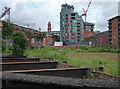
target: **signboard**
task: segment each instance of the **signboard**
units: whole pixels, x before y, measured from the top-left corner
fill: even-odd
[[[54,46],[63,46],[63,42],[54,42]]]
[[[92,45],[92,42],[89,42],[89,45]]]

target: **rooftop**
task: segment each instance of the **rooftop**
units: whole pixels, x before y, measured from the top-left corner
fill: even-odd
[[[118,18],[120,18],[120,14],[119,16],[116,16],[108,20],[108,21]]]

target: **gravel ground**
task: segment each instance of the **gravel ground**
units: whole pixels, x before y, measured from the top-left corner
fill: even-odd
[[[5,80],[12,81],[10,80],[19,81],[31,83],[44,84],[53,84],[63,86],[79,87],[106,87],[104,88],[108,87],[109,88],[118,87],[118,81],[107,80],[91,79],[81,79],[69,78],[61,77],[47,76],[35,75],[25,74],[21,74],[9,73],[3,72],[2,75],[2,79]]]

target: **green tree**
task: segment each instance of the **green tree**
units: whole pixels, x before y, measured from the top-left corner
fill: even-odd
[[[27,49],[28,45],[27,36],[22,32],[18,32],[14,35],[14,39],[13,50],[13,54],[16,55],[23,55],[25,50]]]
[[[5,38],[12,38],[13,36],[13,32],[15,29],[14,25],[10,22],[3,21],[2,24],[3,22],[3,28],[2,37]]]
[[[6,49],[6,43],[3,39],[2,42],[2,54]]]
[[[9,45],[8,46],[9,54],[12,52],[13,48],[13,46]]]
[[[33,35],[33,31],[29,31],[28,34],[32,36]]]

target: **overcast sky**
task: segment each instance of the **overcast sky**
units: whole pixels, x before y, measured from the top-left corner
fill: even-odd
[[[14,23],[18,24],[25,25],[29,23],[31,27],[38,29],[39,27],[43,30],[41,31],[47,31],[47,23],[50,21],[52,24],[52,31],[59,31],[60,29],[60,17],[61,5],[65,3],[65,0],[31,0],[15,0],[17,1],[11,0],[0,0],[0,15],[2,11],[3,13],[2,8],[5,8],[3,7],[7,6],[11,8],[11,21]],[[90,22],[95,23],[95,31],[104,31],[108,30],[108,22],[107,20],[113,17],[118,15],[118,0],[112,0],[112,2],[109,0],[103,1],[105,0],[93,0],[89,9],[87,13],[87,21]],[[82,8],[84,8],[86,9],[90,0],[66,0],[67,4],[74,5],[75,11],[79,13],[80,15],[84,13],[83,12]],[[85,18],[86,17],[82,17],[84,21]],[[5,19],[5,16],[4,18],[1,19]]]

